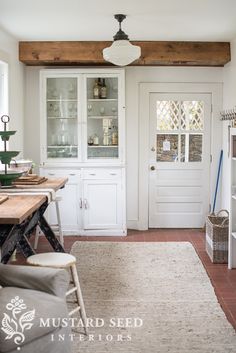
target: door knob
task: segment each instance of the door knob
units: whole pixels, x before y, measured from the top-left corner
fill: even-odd
[[[155,147],[152,147],[151,150],[153,152],[155,152]]]
[[[153,172],[155,170],[155,166],[151,166],[150,168]]]

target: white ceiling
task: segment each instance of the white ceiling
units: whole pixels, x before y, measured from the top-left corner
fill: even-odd
[[[123,28],[132,40],[177,40],[210,41],[227,41],[236,37],[236,0],[111,0],[0,0],[0,26],[20,40],[111,40],[118,27],[118,23],[112,18],[115,13],[126,13],[128,18],[124,21]]]

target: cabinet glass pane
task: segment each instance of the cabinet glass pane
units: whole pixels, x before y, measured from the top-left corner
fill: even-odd
[[[115,77],[111,78],[96,77],[94,78],[87,78],[87,152],[88,159],[111,158],[118,158],[118,148],[119,140],[118,136],[119,132],[118,119],[118,78]]]
[[[47,125],[47,158],[74,158],[78,157],[78,116],[77,109],[78,105],[77,98],[78,94],[77,89],[77,78],[47,78],[46,91],[47,102],[46,103]]]

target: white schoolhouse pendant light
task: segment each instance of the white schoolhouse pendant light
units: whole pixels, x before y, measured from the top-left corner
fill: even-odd
[[[116,14],[118,15],[114,15],[115,19],[119,22],[119,29],[118,31],[113,38],[114,38],[114,41],[110,47],[103,49],[103,59],[114,64],[118,66],[124,66],[128,65],[140,57],[141,53],[141,48],[138,46],[132,45],[129,41],[128,35],[121,29],[121,23],[126,17],[126,15],[120,14]]]

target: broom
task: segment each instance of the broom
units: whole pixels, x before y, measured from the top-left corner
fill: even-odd
[[[217,178],[216,183],[214,196],[213,207],[211,212],[210,215],[215,215],[215,210],[217,197],[219,184],[221,170],[222,166],[223,156],[223,150],[221,150],[220,155],[219,161],[217,174]],[[206,227],[206,223],[203,227],[203,231],[205,231]]]
[[[216,184],[214,197],[213,208],[211,214],[215,215],[215,210],[217,197],[219,184],[220,174],[222,165],[223,157],[223,150],[221,150],[220,155],[219,163],[218,167],[217,178]]]

